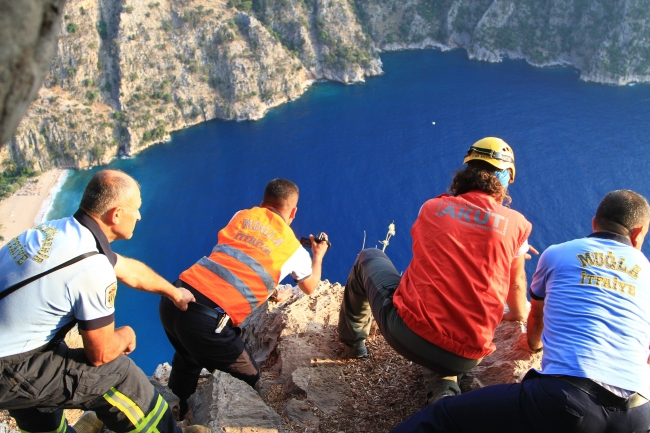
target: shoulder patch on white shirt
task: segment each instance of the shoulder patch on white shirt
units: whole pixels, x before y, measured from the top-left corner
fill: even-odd
[[[113,282],[113,283],[109,285],[106,289],[105,304],[106,308],[113,308],[116,296],[117,288],[117,282]]]

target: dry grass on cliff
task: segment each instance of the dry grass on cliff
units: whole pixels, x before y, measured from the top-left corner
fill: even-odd
[[[286,433],[310,432],[337,433],[354,433],[358,432],[377,433],[387,432],[419,410],[424,407],[425,393],[422,381],[422,372],[421,367],[408,361],[393,350],[379,333],[375,325],[370,336],[366,341],[370,356],[362,359],[338,361],[343,369],[346,381],[352,390],[351,394],[344,397],[340,404],[340,410],[330,415],[323,413],[307,400],[305,406],[310,408],[319,421],[318,426],[310,429],[294,423],[283,414]],[[281,415],[282,408],[292,396],[288,396],[282,393],[282,386],[272,387],[264,401]]]

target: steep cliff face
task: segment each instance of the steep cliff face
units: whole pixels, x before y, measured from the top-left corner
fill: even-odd
[[[433,47],[441,49],[465,48],[471,58],[498,63],[503,57],[522,58],[537,66],[571,64],[581,70],[581,79],[619,85],[650,80],[650,0],[553,0],[546,2],[531,0],[224,0],[68,0],[57,53],[44,87],[10,143],[11,160],[41,170],[53,166],[77,168],[102,163],[121,153],[129,155],[168,138],[169,132],[214,118],[241,120],[261,118],[268,109],[300,96],[313,80],[324,79],[353,83],[382,72],[378,51]]]
[[[289,1],[279,0],[253,4],[249,1],[189,0],[138,2],[131,0],[69,0],[66,5],[62,32],[57,53],[43,88],[10,143],[12,159],[20,164],[42,169],[54,166],[79,168],[106,162],[116,155],[136,153],[150,145],[167,139],[169,132],[214,118],[242,120],[261,118],[268,109],[298,97],[315,79],[329,79],[347,83],[363,81],[365,76],[381,73],[381,63],[375,48],[358,23],[351,4],[344,0]]]
[[[560,64],[571,64],[580,69],[583,80],[622,85],[633,82],[650,82],[650,0],[555,0],[542,2],[533,0],[444,0],[433,2],[429,0],[408,0],[404,3],[393,0],[356,0],[364,28],[382,49],[391,50],[409,48],[438,47],[444,49],[461,47],[467,49],[470,58],[498,63],[503,57],[522,58],[534,65],[545,66]]]

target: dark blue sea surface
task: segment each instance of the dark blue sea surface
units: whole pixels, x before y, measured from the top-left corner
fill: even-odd
[[[510,188],[514,208],[534,223],[530,243],[541,250],[553,244],[590,234],[592,215],[602,195],[613,189],[632,189],[650,198],[649,170],[650,166],[650,85],[616,87],[580,82],[576,70],[569,68],[536,69],[519,60],[493,64],[469,61],[464,52],[413,51],[383,54],[385,74],[358,85],[318,83],[299,99],[272,110],[264,119],[254,122],[211,121],[173,134],[171,142],[153,147],[131,159],[114,161],[110,167],[124,170],[140,181],[144,203],[133,240],[113,243],[116,252],[142,260],[171,281],[201,257],[210,253],[218,232],[238,210],[260,204],[265,184],[274,177],[285,177],[299,184],[301,195],[293,227],[298,237],[321,231],[328,232],[333,245],[324,259],[323,279],[343,284],[367,233],[366,247],[375,247],[385,236],[390,222],[395,221],[397,233],[386,250],[400,271],[407,267],[411,254],[410,228],[422,203],[446,190],[471,143],[485,136],[500,136],[514,148],[517,163],[516,181]],[[150,375],[157,364],[171,360],[173,352],[160,325],[157,312],[158,297],[121,286],[116,301],[116,325],[131,325],[138,335],[137,348],[131,357]],[[93,170],[72,173],[57,196],[48,219],[71,215]],[[536,258],[527,263],[529,278],[535,269]]]

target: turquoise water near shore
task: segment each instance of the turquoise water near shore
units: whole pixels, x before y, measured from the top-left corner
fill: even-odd
[[[354,86],[318,82],[300,99],[271,110],[264,119],[254,122],[211,121],[173,134],[170,142],[150,148],[131,159],[113,161],[109,167],[122,169],[136,178],[142,186],[142,220],[137,226],[133,240],[114,242],[115,251],[144,261],[170,281],[214,247],[217,233],[238,210],[259,204],[265,183],[276,176],[294,180],[302,190],[298,213],[292,227],[299,237],[322,230],[328,233],[333,244],[324,261],[323,279],[343,283],[367,232],[366,248],[376,246],[385,237],[389,222],[395,221],[397,232],[386,251],[401,271],[410,260],[410,228],[423,201],[445,191],[469,146],[479,138],[493,134],[503,138],[513,146],[517,163],[516,181],[511,187],[512,207],[523,213],[534,225],[530,243],[542,250],[552,244],[589,234],[591,218],[600,198],[609,190],[626,188],[650,197],[648,174],[650,166],[650,85],[615,87],[581,82],[573,68],[536,69],[519,60],[493,64],[469,61],[464,52],[410,51],[382,54],[385,74]],[[150,375],[157,364],[170,360],[173,353],[158,321],[156,297],[120,286],[116,303],[116,324],[133,326],[138,336],[138,347],[131,357]],[[71,215],[93,170],[72,172],[54,201],[48,219]],[[536,264],[535,258],[526,266],[530,277]]]

